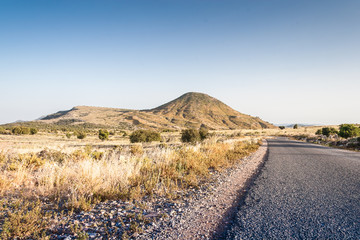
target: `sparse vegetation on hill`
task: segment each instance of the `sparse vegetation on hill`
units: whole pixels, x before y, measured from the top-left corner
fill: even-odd
[[[34,129],[38,131],[49,132],[59,132],[57,131],[66,132],[70,132],[85,131],[83,132],[92,131],[97,131],[97,129],[114,129],[114,127],[112,126],[108,126],[89,123],[81,123],[73,125],[71,123],[65,124],[64,125],[62,121],[61,120],[59,125],[57,122],[52,123],[36,122],[22,122],[21,124],[15,123],[5,124],[1,125],[1,128],[3,128],[5,133],[7,133],[11,134],[13,128],[19,127],[20,128],[30,128],[30,132],[31,134],[31,129]]]
[[[238,112],[216,99],[205,94],[192,92],[183,95],[176,99],[168,103],[153,109],[147,110],[132,110],[111,108],[93,107],[79,106],[67,111],[62,111],[43,118],[40,122],[47,123],[53,123],[59,126],[75,126],[87,124],[94,124],[102,128],[107,128],[110,126],[120,129],[134,130],[134,128],[153,129],[170,129],[175,130],[187,128],[199,128],[203,125],[207,126],[211,129],[251,129],[276,128],[271,124],[266,122],[257,117],[253,117]]]

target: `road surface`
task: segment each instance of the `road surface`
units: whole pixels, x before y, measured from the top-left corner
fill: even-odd
[[[240,206],[232,225],[226,234],[226,239],[360,239],[360,153],[328,148],[323,146],[288,140],[283,138],[269,140],[269,156],[260,174],[254,182],[244,200]]]

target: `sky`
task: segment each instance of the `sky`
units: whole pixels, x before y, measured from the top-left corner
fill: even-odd
[[[336,124],[347,123],[360,123],[359,97],[360,87],[360,1],[356,0],[178,0],[75,0],[0,0],[0,124],[23,120],[33,120],[45,115],[81,105],[125,108],[132,109],[150,109],[174,99],[187,92],[202,92],[215,97],[239,112],[256,116],[275,124],[286,123]]]

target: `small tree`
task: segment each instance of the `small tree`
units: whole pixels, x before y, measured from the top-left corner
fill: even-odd
[[[101,129],[100,131],[99,129],[99,139],[105,141],[103,140],[108,140],[109,136],[109,132],[106,130]]]
[[[360,128],[357,127],[353,124],[341,124],[340,127],[339,136],[340,136],[344,138],[348,138],[355,137],[360,135]]]
[[[298,129],[298,124],[295,124],[293,127],[293,129]]]
[[[283,130],[285,129],[285,126],[279,126],[280,129]]]

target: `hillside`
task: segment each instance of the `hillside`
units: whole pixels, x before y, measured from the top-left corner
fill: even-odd
[[[135,110],[111,108],[81,106],[75,107],[67,111],[61,111],[44,117],[39,121],[49,123],[57,123],[61,122],[70,124],[89,123],[121,127],[126,129],[145,128],[157,128],[180,129],[189,127],[193,127],[197,128],[204,125],[212,129],[251,129],[274,128],[275,126],[258,118],[243,114],[236,111],[220,101],[206,94],[190,92],[183,95],[176,99],[156,108],[147,110]]]

